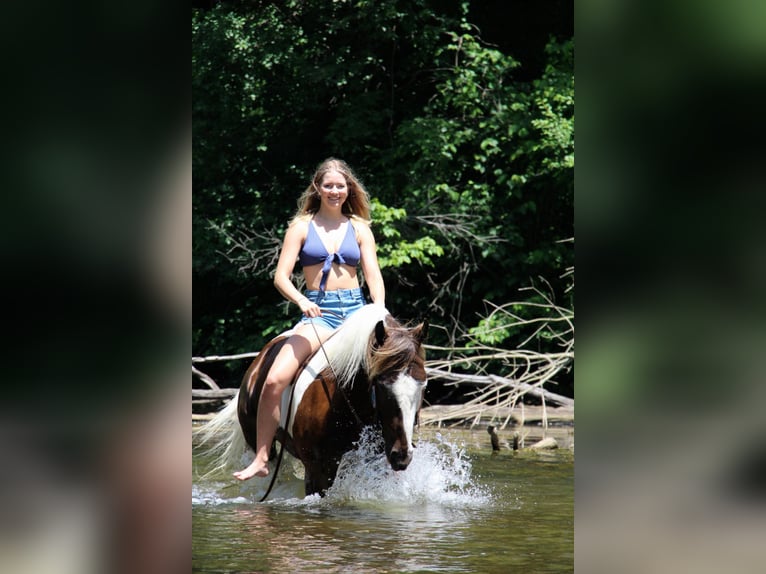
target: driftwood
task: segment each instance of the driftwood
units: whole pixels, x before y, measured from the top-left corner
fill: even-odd
[[[219,361],[236,360],[247,358],[253,358],[258,356],[260,352],[247,352],[249,353],[244,353],[232,355],[227,355],[221,356],[217,355],[213,355],[202,357],[192,357],[192,364],[198,363],[213,362]]]
[[[556,378],[570,370],[574,360],[574,314],[572,310],[555,304],[552,297],[536,288],[525,288],[520,291],[533,291],[532,300],[494,305],[486,301],[492,312],[481,322],[481,328],[463,333],[461,340],[466,342],[462,346],[444,347],[425,346],[429,352],[435,352],[437,358],[426,362],[427,372],[430,380],[443,379],[450,384],[468,386],[468,400],[463,404],[449,410],[444,415],[431,418],[430,422],[442,423],[450,420],[455,425],[476,425],[487,418],[502,429],[510,422],[519,404],[523,407],[522,398],[526,396],[534,397],[542,402],[541,421],[544,427],[548,424],[548,403],[571,409],[573,415],[574,400],[544,389],[543,385],[555,384]],[[489,344],[494,335],[512,331],[522,338],[513,348],[500,348]],[[528,347],[536,347],[540,339],[546,339],[554,348],[547,352],[539,352]],[[489,369],[501,371],[503,376],[490,373]]]
[[[210,376],[203,372],[198,369],[192,365],[192,374],[195,375],[212,389],[215,390],[220,390],[219,386]]]
[[[204,407],[204,410],[209,410],[217,408],[218,406],[231,400],[236,394],[238,389],[233,388],[213,389],[196,389],[192,388],[192,407]]]
[[[499,431],[509,426],[522,426],[526,424],[539,424],[547,427],[552,424],[565,425],[570,425],[574,423],[574,407],[564,406],[556,408],[546,407],[544,418],[542,405],[529,405],[519,402],[513,407],[502,407],[460,404],[450,405],[433,405],[424,407],[421,411],[419,416],[420,424],[455,427],[461,427],[467,424],[472,427],[486,422],[495,425]]]
[[[226,388],[222,389],[213,390],[201,389],[192,389],[192,399],[232,399],[236,394],[239,389],[231,388]]]
[[[203,357],[192,357],[192,374],[197,377],[211,389],[215,391],[221,391],[227,389],[221,389],[219,385],[211,377],[194,366],[196,364],[219,361],[238,360],[248,358],[253,358],[258,356],[259,352],[250,352],[233,355],[229,355],[221,356],[215,355]],[[211,402],[209,401],[194,401],[195,397],[200,398],[203,396],[195,393],[199,389],[193,389],[193,404],[201,402]],[[233,396],[234,392],[230,395],[210,397],[203,397],[206,399],[217,398],[225,398]]]
[[[565,406],[574,406],[574,399],[554,393],[542,388],[525,383],[517,382],[507,378],[494,375],[475,375],[454,373],[434,368],[426,367],[426,372],[430,379],[442,379],[450,381],[456,384],[465,383],[484,385],[507,387],[518,391],[555,404]]]
[[[559,446],[556,440],[552,437],[547,437],[542,439],[534,444],[530,445],[530,449],[536,450],[557,449]]]

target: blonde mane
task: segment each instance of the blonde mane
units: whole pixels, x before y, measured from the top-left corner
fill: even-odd
[[[343,324],[323,345],[338,383],[342,387],[349,387],[357,371],[362,367],[367,370],[368,351],[371,337],[378,322],[385,319],[390,313],[384,306],[375,304],[368,304],[352,314]]]

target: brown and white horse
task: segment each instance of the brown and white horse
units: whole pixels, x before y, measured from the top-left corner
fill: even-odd
[[[386,456],[392,470],[406,470],[413,456],[412,434],[426,385],[425,354],[422,345],[428,327],[423,323],[413,328],[403,327],[382,305],[367,305],[350,316],[344,323],[305,364],[282,397],[281,422],[276,437],[288,452],[303,463],[306,495],[325,492],[333,483],[342,455],[354,448],[365,426],[376,426],[382,433]],[[219,467],[224,467],[240,457],[243,449],[242,438],[254,450],[256,443],[256,415],[263,381],[276,355],[289,336],[288,332],[271,340],[248,368],[239,391],[239,397],[199,431],[214,450],[227,450],[219,458]],[[213,438],[217,431],[234,419],[235,405],[240,427],[231,429],[227,438]]]

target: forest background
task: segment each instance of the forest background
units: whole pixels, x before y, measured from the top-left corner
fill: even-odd
[[[508,374],[516,368],[500,352],[471,361],[471,349],[529,349],[537,353],[559,353],[563,335],[554,325],[563,308],[574,322],[574,136],[573,3],[559,0],[489,1],[414,0],[192,2],[193,166],[193,355],[198,356],[253,352],[297,320],[299,309],[284,302],[271,281],[286,225],[316,166],[327,157],[341,157],[353,167],[371,195],[373,225],[390,311],[402,321],[430,320],[428,360],[436,358],[466,373]],[[205,370],[223,387],[237,387],[247,364],[234,360],[207,364]],[[572,359],[544,384],[558,394],[574,396]],[[427,402],[460,402],[467,390],[429,383]]]

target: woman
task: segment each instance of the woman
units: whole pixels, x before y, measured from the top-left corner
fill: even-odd
[[[370,228],[369,195],[345,162],[331,158],[319,165],[309,186],[299,201],[299,210],[286,231],[273,283],[284,297],[298,305],[304,316],[278,354],[266,378],[259,403],[257,417],[257,447],[254,461],[246,468],[233,474],[241,481],[256,476],[267,476],[269,451],[279,424],[281,394],[293,379],[303,361],[314,352],[349,315],[362,307],[365,302],[357,275],[357,265],[360,264],[373,302],[384,305],[385,290],[377,258],[374,236]],[[303,294],[296,288],[291,279],[296,259],[300,259],[307,289]]]

